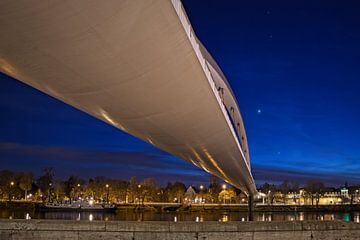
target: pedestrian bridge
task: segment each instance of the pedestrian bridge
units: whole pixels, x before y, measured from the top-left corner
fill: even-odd
[[[215,175],[251,195],[257,193],[252,175],[247,140],[244,125],[236,99],[224,75],[214,60],[197,38],[180,1],[176,0],[151,0],[67,1],[57,0],[53,1],[1,0],[0,8],[0,71],[112,125],[157,147],[181,158]]]

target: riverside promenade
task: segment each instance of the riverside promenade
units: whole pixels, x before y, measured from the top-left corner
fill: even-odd
[[[150,222],[110,221],[84,221],[62,220],[0,220],[0,240],[43,240],[47,239],[56,240],[81,240],[102,239],[111,240],[115,239],[130,240],[164,239],[183,240],[220,240],[231,239],[254,240],[272,239],[295,240],[311,239],[344,240],[360,239],[360,224],[351,222],[335,221],[305,221],[283,222],[174,222],[154,221]]]

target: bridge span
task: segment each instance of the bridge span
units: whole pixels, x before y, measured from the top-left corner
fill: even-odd
[[[83,111],[151,144],[183,159],[219,177],[250,195],[256,194],[256,188],[251,172],[249,152],[244,125],[236,99],[223,73],[197,37],[179,0],[153,0],[63,1],[1,0],[0,5],[0,71]]]

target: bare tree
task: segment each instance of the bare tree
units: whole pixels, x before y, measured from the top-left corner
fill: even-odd
[[[19,185],[20,189],[24,191],[24,199],[27,200],[28,191],[31,190],[33,181],[33,174],[28,172],[26,173],[22,173],[20,174]]]
[[[316,200],[316,206],[318,206],[320,198],[322,194],[325,189],[325,187],[323,183],[317,180],[310,180],[306,183],[305,187],[306,191],[310,194],[312,206],[314,205],[314,200]]]

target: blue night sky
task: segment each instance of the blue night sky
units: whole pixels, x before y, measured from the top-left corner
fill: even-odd
[[[346,181],[351,184],[360,183],[360,80],[360,21],[359,6],[356,1],[267,1],[219,1],[203,1],[185,0],[184,4],[197,35],[222,68],[236,95],[245,121],[251,153],[253,174],[258,184],[286,180],[303,183],[310,179],[319,179],[330,185],[341,185]],[[54,167],[59,178],[74,174],[85,178],[100,175],[126,179],[134,175],[140,178],[153,177],[161,183],[178,180],[188,183],[207,183],[208,176],[205,172],[144,142],[126,134],[69,106],[0,73],[0,169],[9,169],[19,171],[32,171],[39,175],[44,167]]]

